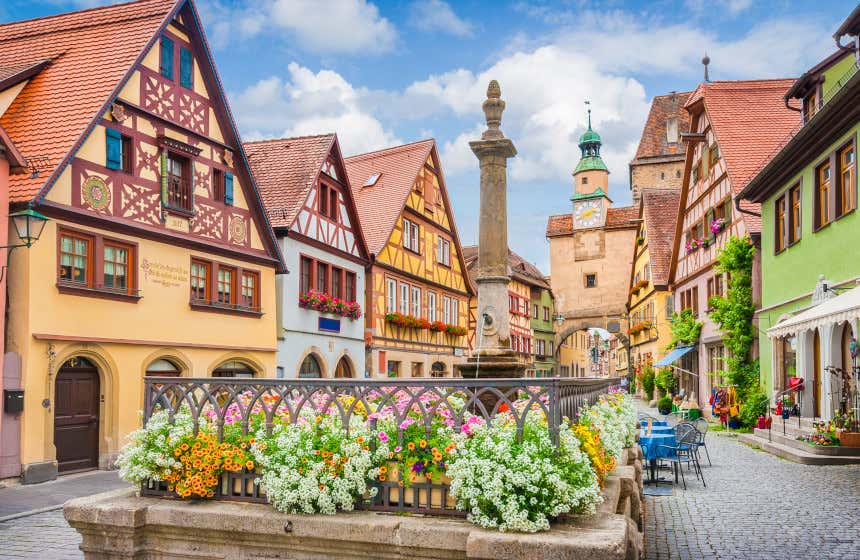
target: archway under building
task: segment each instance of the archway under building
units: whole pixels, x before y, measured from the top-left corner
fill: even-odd
[[[604,315],[597,312],[593,313],[567,314],[556,318],[557,328],[553,348],[553,356],[559,367],[558,376],[588,377],[592,375],[591,366],[591,357],[587,355],[585,363],[565,362],[562,355],[564,351],[565,343],[574,336],[584,332],[589,333],[595,330],[604,331],[617,339],[620,346],[625,349],[624,355],[628,356],[628,372],[629,370],[629,337],[623,332],[621,327],[626,319],[622,314],[614,314]],[[614,370],[607,373],[614,376]],[[612,369],[610,365],[607,369]]]

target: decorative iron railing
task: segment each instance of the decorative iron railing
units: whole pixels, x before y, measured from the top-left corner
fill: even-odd
[[[269,434],[277,422],[295,423],[301,418],[322,413],[339,415],[345,428],[356,415],[372,429],[376,427],[375,413],[393,413],[398,427],[410,416],[430,434],[433,418],[442,413],[453,422],[453,428],[458,431],[473,415],[488,420],[501,411],[510,413],[516,422],[518,437],[522,436],[528,414],[541,414],[553,441],[557,443],[565,419],[575,419],[580,409],[594,404],[600,396],[619,384],[620,378],[556,378],[500,379],[431,378],[355,380],[345,379],[242,379],[145,377],[143,424],[157,412],[166,411],[171,420],[181,410],[190,413],[196,430],[203,421],[210,423],[221,440],[226,423],[239,424],[244,435],[248,435],[252,424],[263,426]],[[455,515],[447,484],[429,480],[412,483],[406,489],[395,480],[373,482],[379,492],[355,506],[365,509]],[[253,472],[230,473],[224,474],[216,494],[216,499],[265,502],[265,496],[256,480],[259,475]],[[144,495],[173,495],[164,483],[149,483],[141,490]],[[398,430],[398,442],[403,445],[403,427]]]

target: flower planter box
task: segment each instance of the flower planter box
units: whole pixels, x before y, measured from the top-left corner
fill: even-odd
[[[848,447],[860,447],[860,432],[837,432],[837,437],[841,446]]]
[[[423,475],[419,475],[407,486],[383,486],[382,491],[388,491],[388,504],[399,504],[402,495],[404,505],[418,508],[451,509],[456,509],[456,500],[451,494],[449,488],[446,494],[444,504],[442,498],[443,490],[440,486],[450,486],[451,479],[445,475],[438,475],[432,480]],[[387,481],[396,482],[401,480],[398,463],[389,463]]]

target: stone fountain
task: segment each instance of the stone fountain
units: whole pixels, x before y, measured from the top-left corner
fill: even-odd
[[[502,114],[505,108],[498,82],[492,79],[487,90],[487,98],[482,105],[488,127],[483,133],[481,139],[470,142],[470,146],[480,163],[480,202],[477,286],[478,298],[475,342],[477,346],[464,363],[455,364],[454,368],[463,378],[519,378],[525,375],[525,365],[510,348],[510,334],[507,259],[508,255],[507,232],[507,187],[506,172],[507,160],[517,153],[512,141],[506,138],[500,128]]]

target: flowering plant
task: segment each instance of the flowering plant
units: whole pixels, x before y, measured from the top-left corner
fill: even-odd
[[[446,325],[446,332],[451,335],[456,336],[463,336],[467,334],[467,330],[465,327],[454,325]]]
[[[447,326],[444,322],[440,321],[433,321],[430,326],[430,330],[434,332],[443,332],[445,331]]]
[[[634,446],[637,429],[636,411],[631,399],[621,393],[602,395],[598,403],[583,412],[580,417],[580,423],[599,431],[607,451],[617,462],[623,448]]]
[[[726,226],[726,222],[724,218],[717,218],[711,222],[710,227],[711,232],[716,235],[722,231]]]
[[[616,466],[616,460],[607,451],[600,437],[600,432],[597,428],[578,423],[573,425],[572,429],[579,440],[583,451],[587,454],[598,480],[601,489],[603,488],[607,474]]]
[[[426,329],[430,327],[429,321],[423,320],[412,316],[394,312],[385,315],[386,322],[394,325],[400,327],[420,329]]]
[[[693,238],[685,242],[685,249],[688,254],[698,249],[701,245],[701,241],[697,239]]]
[[[355,302],[351,302],[341,298],[333,297],[325,293],[312,289],[305,293],[300,295],[299,300],[299,306],[303,308],[315,310],[324,313],[330,313],[345,317],[352,319],[357,319],[361,317],[361,307],[359,303]]]

